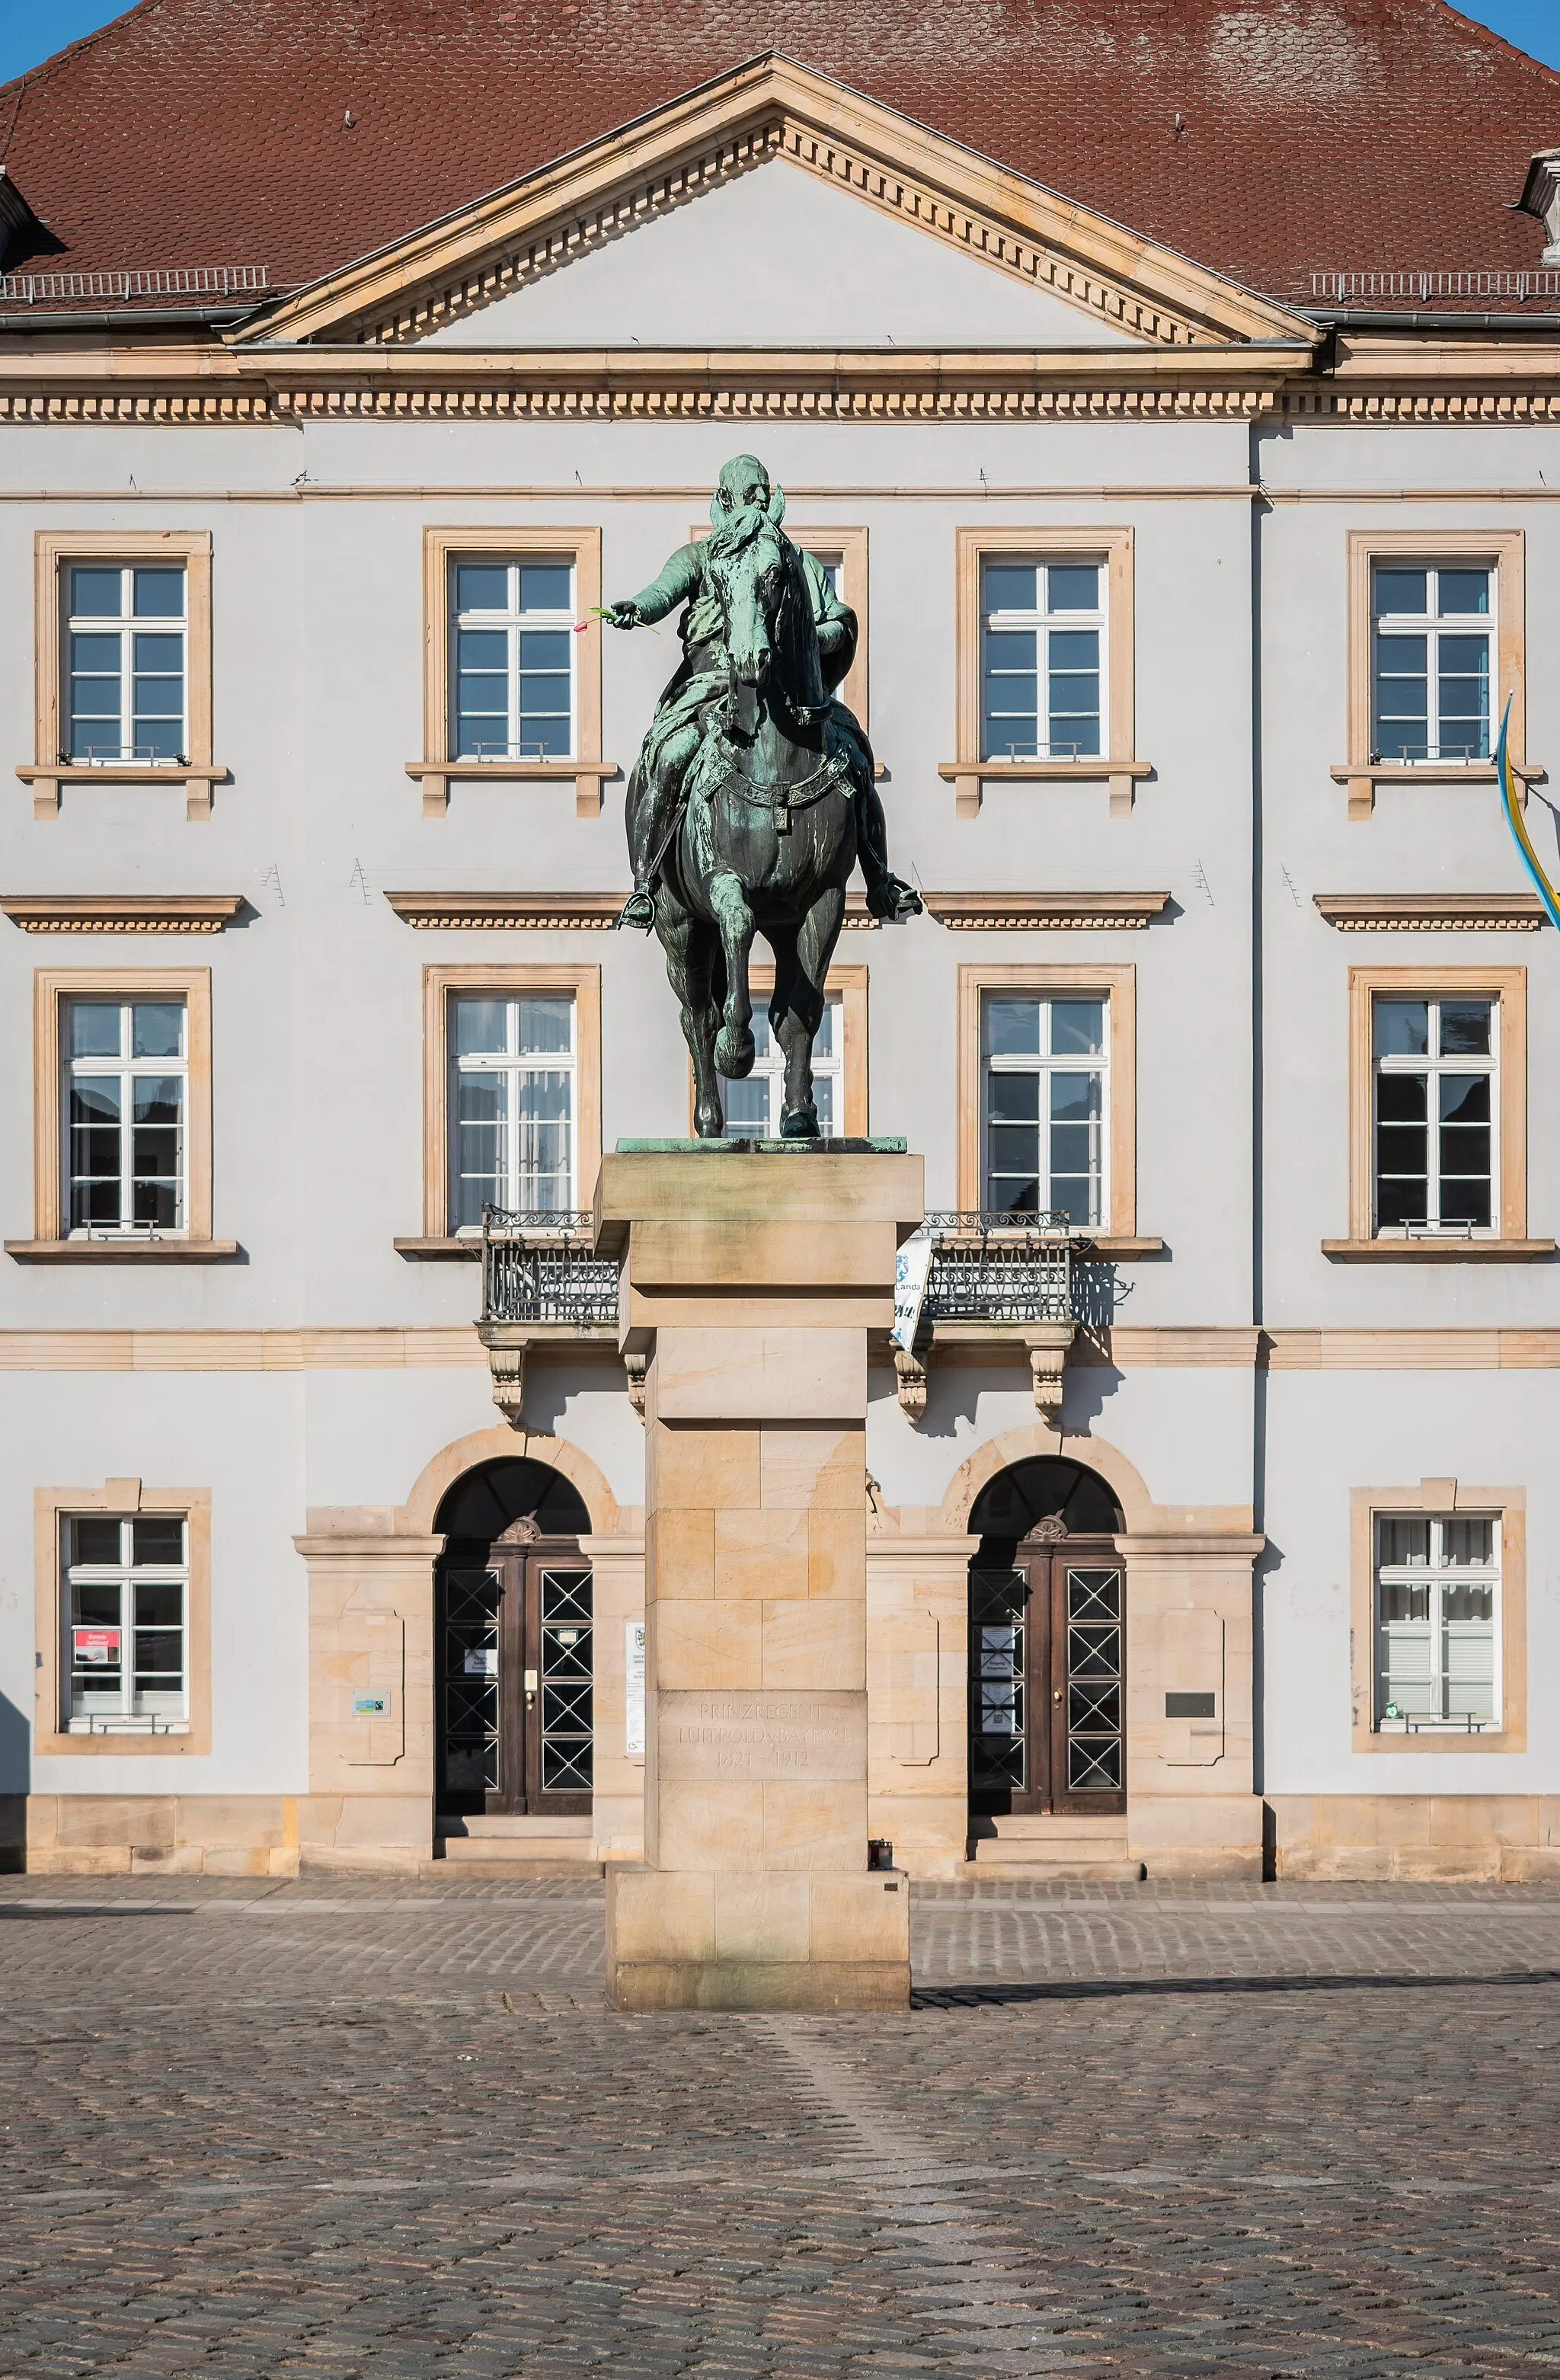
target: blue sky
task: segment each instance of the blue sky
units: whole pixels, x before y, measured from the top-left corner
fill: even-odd
[[[122,12],[122,8],[98,0],[0,0],[0,81],[18,74]],[[1560,67],[1560,8],[1555,0],[1463,0],[1463,11],[1552,66]],[[229,0],[229,6],[242,6],[242,0]]]

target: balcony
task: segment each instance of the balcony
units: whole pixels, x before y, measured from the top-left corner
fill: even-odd
[[[932,1249],[913,1350],[893,1347],[900,1405],[913,1422],[925,1414],[928,1366],[937,1352],[1023,1350],[1030,1366],[1034,1402],[1044,1417],[1054,1419],[1060,1407],[1064,1365],[1082,1318],[1078,1259],[1094,1246],[1060,1211],[1018,1213],[989,1211],[928,1211],[924,1223]]]
[[[608,1349],[616,1356],[618,1335],[618,1264],[595,1254],[593,1215],[587,1211],[507,1209],[485,1206],[481,1239],[482,1303],[478,1332],[489,1354],[495,1403],[514,1427],[522,1427],[526,1355],[536,1346],[564,1344],[574,1349]],[[643,1359],[628,1358],[630,1395],[643,1412]]]

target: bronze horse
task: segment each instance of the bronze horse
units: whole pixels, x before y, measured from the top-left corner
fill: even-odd
[[[806,1140],[819,1136],[811,1063],[828,970],[843,919],[846,887],[857,856],[856,775],[872,768],[863,744],[838,721],[821,674],[810,601],[800,555],[767,510],[752,504],[719,526],[707,545],[708,577],[721,607],[732,680],[688,771],[685,804],[661,860],[655,921],[694,1064],[695,1132],[702,1137],[720,1137],[724,1124],[718,1076],[744,1078],[756,1058],[748,971],[754,935],[762,933],[775,954],[775,982],[768,1014],[785,1062],[782,1137]]]

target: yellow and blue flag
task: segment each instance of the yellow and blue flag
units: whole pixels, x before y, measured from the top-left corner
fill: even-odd
[[[1526,868],[1551,923],[1560,929],[1560,901],[1539,860],[1527,830],[1508,753],[1508,731],[1510,701],[1508,698],[1501,724],[1495,758],[1501,796],[1507,821]]]

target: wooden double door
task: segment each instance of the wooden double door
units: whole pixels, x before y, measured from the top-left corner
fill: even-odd
[[[1125,1572],[1110,1538],[1053,1538],[1023,1541],[1008,1560],[991,1560],[988,1547],[972,1561],[970,1578],[970,1804],[974,1815],[1053,1813],[1108,1815],[1125,1810],[1123,1728]]]
[[[594,1730],[592,1577],[575,1540],[496,1541],[482,1558],[464,1560],[457,1548],[446,1554],[439,1572],[436,1689],[441,1723],[438,1749],[439,1808],[452,1815],[586,1815],[592,1807]]]

